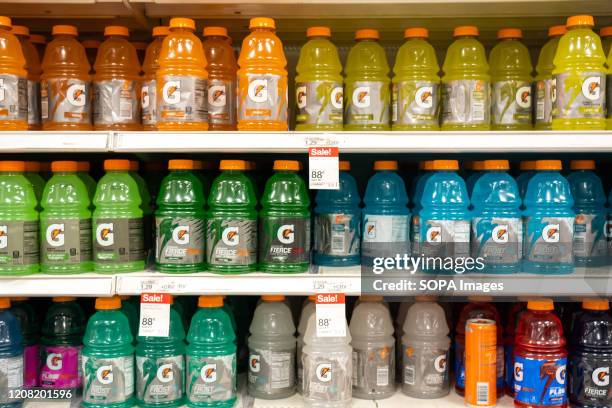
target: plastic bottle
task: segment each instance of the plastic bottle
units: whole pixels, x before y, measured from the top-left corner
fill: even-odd
[[[87,408],[102,408],[111,406],[115,408],[131,408],[134,404],[134,349],[132,345],[133,339],[127,317],[121,311],[121,300],[117,296],[110,298],[97,298],[95,303],[96,311],[89,319],[83,340],[82,362],[84,381],[82,407]]]
[[[516,273],[520,271],[522,255],[522,222],[520,209],[521,201],[518,187],[516,181],[508,173],[510,167],[508,160],[485,160],[484,165],[484,173],[475,183],[471,201],[474,207],[472,213],[471,252],[474,259],[479,257],[484,258],[483,273]]]
[[[40,353],[40,337],[39,339],[40,324],[37,313],[27,297],[13,297],[11,300],[11,313],[19,320],[23,342],[24,362],[24,382],[23,384],[25,388],[39,387]]]
[[[144,74],[142,78],[140,93],[141,113],[141,117],[143,126],[143,130],[150,131],[156,130],[157,119],[158,109],[157,111],[156,77],[156,73],[159,68],[159,56],[164,38],[169,34],[169,26],[157,26],[152,29],[153,40],[147,47],[142,68]]]
[[[506,326],[504,330],[503,336],[505,365],[504,384],[506,394],[514,398],[514,374],[513,370],[514,364],[514,356],[515,336],[516,328],[520,315],[525,308],[526,304],[523,302],[516,302],[511,305],[506,321]]]
[[[81,43],[85,49],[86,55],[87,55],[87,59],[90,65],[92,70],[92,75],[94,72],[94,66],[97,55],[98,50],[101,44],[101,42],[97,40],[91,39],[81,41]]]
[[[72,391],[74,397],[81,395],[83,383],[83,371],[81,364],[83,344],[83,336],[85,331],[86,321],[85,313],[74,297],[53,297],[51,306],[46,312],[41,329],[42,359],[43,363],[40,376],[40,386],[44,388],[68,390]]]
[[[40,204],[42,198],[42,194],[46,183],[45,179],[41,175],[41,163],[37,161],[26,161],[24,175],[32,185],[36,198],[38,204]]]
[[[297,329],[297,340],[296,355],[297,389],[298,393],[303,394],[303,357],[304,337],[309,319],[311,315],[315,314],[316,309],[315,296],[311,294],[304,302],[301,312]]]
[[[392,130],[405,131],[439,130],[440,90],[440,78],[438,74],[440,69],[434,48],[428,41],[429,33],[426,28],[414,27],[405,29],[404,34],[405,42],[399,49],[395,60],[392,97]]]
[[[44,54],[47,41],[45,36],[40,34],[30,34],[29,38],[30,38],[31,43],[34,44],[38,54],[39,60],[43,61],[42,60]]]
[[[556,108],[552,123],[552,130],[604,130],[606,126],[605,115],[606,98],[604,86],[606,82],[606,58],[599,36],[593,32],[594,20],[592,16],[584,15],[568,17],[566,26],[569,31],[560,38],[553,62],[554,66],[553,74],[556,85]]]
[[[442,104],[441,127],[442,131],[475,130],[489,130],[491,119],[490,115],[491,99],[490,89],[491,79],[484,47],[477,39],[479,32],[478,28],[474,26],[461,26],[454,29],[455,40],[448,48],[443,66],[442,87]]]
[[[156,237],[156,266],[159,271],[173,273],[184,273],[200,271],[204,270],[205,255],[204,250],[206,233],[205,216],[204,210],[205,200],[200,181],[193,171],[194,167],[192,160],[175,160],[168,161],[169,174],[163,179],[157,201],[158,208],[155,213]]]
[[[186,383],[187,406],[191,408],[232,408],[236,401],[236,337],[229,315],[223,306],[223,298],[219,296],[200,296],[198,304],[199,308],[192,320],[188,335]]]
[[[21,161],[0,161],[0,275],[8,276],[33,274],[39,271],[39,216],[36,210],[37,202],[34,191],[31,184],[24,175],[25,163]]]
[[[3,378],[3,389],[7,390],[0,395],[0,407],[5,408],[19,408],[23,405],[20,400],[10,399],[8,390],[13,390],[17,391],[23,389],[24,383],[24,354],[20,323],[16,316],[10,311],[11,303],[10,298],[0,298],[0,326],[2,329],[0,333],[0,362],[2,369],[1,373]]]
[[[520,174],[516,179],[520,194],[521,198],[524,199],[528,184],[531,178],[536,174],[535,170],[536,160],[525,160],[520,162]]]
[[[28,130],[28,74],[26,60],[19,40],[12,30],[12,23],[10,17],[0,16],[0,38],[2,45],[0,48],[0,57],[2,60],[0,67],[0,78],[2,81],[2,91],[0,103],[0,131]]]
[[[536,173],[529,181],[524,200],[525,210],[523,214],[524,218],[524,252],[523,272],[550,274],[560,274],[571,273],[574,268],[573,246],[575,213],[573,209],[574,201],[569,182],[559,173],[562,169],[561,160],[537,160],[536,165]]]
[[[411,397],[422,399],[440,398],[447,395],[450,389],[449,375],[450,359],[450,345],[449,330],[444,311],[440,305],[432,301],[420,301],[409,307],[403,326],[403,334],[401,338],[402,356],[401,366],[402,370],[402,392]]]
[[[352,371],[353,395],[357,398],[376,400],[388,398],[395,393],[395,344],[393,323],[388,307],[382,303],[382,297],[373,297],[369,299],[364,299],[354,308],[350,323],[351,345],[353,349],[353,364]]]
[[[185,331],[180,315],[172,304],[172,295],[163,295],[168,297],[171,304],[169,322],[169,335],[165,337],[152,337],[140,336],[135,350],[136,358],[136,400],[140,408],[155,408],[159,407],[170,408],[177,408],[183,406],[184,402],[185,360],[186,347],[185,342]]]
[[[276,25],[273,19],[265,17],[257,17],[251,19],[249,24],[250,34],[244,39],[238,61],[239,68],[237,72],[238,78],[238,96],[237,109],[238,131],[283,131],[288,129],[287,115],[288,103],[287,99],[288,83],[286,66],[287,62],[281,41],[275,34]]]
[[[28,130],[40,130],[42,126],[40,106],[40,76],[42,72],[40,57],[35,47],[30,40],[29,27],[13,25],[12,32],[18,39],[26,62],[27,78],[27,86]]]
[[[42,64],[43,73],[41,77],[41,113],[43,124],[43,130],[66,130],[83,131],[92,130],[92,117],[91,102],[92,96],[90,67],[84,47],[77,40],[78,32],[75,26],[67,25],[55,25],[52,30],[53,40],[47,45]]]
[[[207,252],[206,260],[209,270],[224,273],[241,273],[255,271],[257,267],[257,200],[252,182],[245,173],[246,167],[246,162],[242,160],[222,160],[219,166],[221,173],[213,182],[208,201],[209,210],[207,216],[206,242]]]
[[[316,197],[314,236],[314,261],[315,265],[332,266],[346,266],[359,265],[361,261],[360,257],[361,237],[361,211],[360,207],[361,200],[356,180],[350,173],[350,161],[340,161],[339,165],[340,171],[340,186],[338,190],[319,190]]]
[[[310,223],[310,201],[304,180],[298,173],[300,166],[299,161],[285,160],[275,160],[273,168],[274,173],[268,180],[261,201],[262,208],[260,212],[259,237],[259,271],[274,273],[290,273],[305,272],[309,269],[311,232]]]
[[[561,322],[555,314],[553,301],[549,299],[528,301],[527,310],[521,314],[516,331],[514,355],[514,387],[515,391],[514,404],[516,408],[567,407],[566,380],[567,352],[565,348],[566,343]]]
[[[567,32],[565,25],[552,26],[548,30],[548,40],[543,46],[540,51],[536,67],[536,74],[534,87],[535,93],[535,129],[540,130],[550,130],[552,127],[552,121],[554,114],[556,94],[556,88],[552,73],[554,66],[553,61],[561,36]]]
[[[420,220],[419,213],[421,209],[421,198],[426,180],[431,176],[432,172],[433,161],[423,161],[422,170],[413,181],[414,190],[411,195],[413,203],[411,229],[410,233],[411,239],[411,252],[414,257],[417,257],[421,254],[420,249]],[[421,166],[420,162],[418,166]],[[403,324],[402,320],[401,324]]]
[[[345,66],[345,86],[347,98],[345,105],[345,124],[344,129],[350,131],[371,131],[390,130],[390,88],[389,67],[384,49],[379,43],[380,36],[378,31],[373,29],[360,29],[355,34],[356,44],[350,49]]]
[[[144,269],[143,211],[140,207],[141,199],[137,184],[128,172],[130,168],[129,160],[108,159],[104,161],[104,169],[107,173],[99,180],[94,200],[95,208],[92,219],[94,239],[93,248],[94,270],[98,272],[111,273],[136,271]]]
[[[296,131],[343,131],[343,85],[342,66],[336,46],[331,41],[331,29],[327,27],[308,27],[306,34],[308,40],[301,49],[299,59],[296,67],[297,75],[295,79],[296,101]]]
[[[208,75],[206,69],[207,63],[200,39],[194,34],[195,26],[195,21],[187,18],[171,18],[169,26],[170,33],[164,38],[158,59],[159,68],[156,73],[157,123],[157,129],[167,131],[204,131],[208,129],[208,122],[206,94],[206,82]]]
[[[209,131],[230,131],[236,129],[237,85],[237,71],[238,67],[234,51],[231,45],[232,39],[228,36],[227,29],[223,27],[205,27],[203,32],[204,40],[202,44],[206,58],[208,62],[207,70],[209,74],[207,86],[209,123]]]
[[[96,180],[90,175],[91,167],[90,162],[86,161],[77,161],[77,174],[81,180],[82,180],[86,187],[90,201],[90,203],[93,199],[97,185]]]

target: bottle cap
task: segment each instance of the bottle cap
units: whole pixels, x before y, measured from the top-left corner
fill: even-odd
[[[202,161],[200,160],[193,160],[193,169],[196,170],[202,170],[204,166]]]
[[[83,40],[81,43],[85,49],[98,49],[101,43],[101,42],[97,40],[90,39],[88,40]]]
[[[350,161],[345,160],[341,160],[339,163],[339,170],[342,171],[350,171],[351,169]]]
[[[552,300],[550,299],[540,299],[538,300],[532,300],[528,301],[527,307],[529,310],[542,311],[550,311],[554,310],[554,304]]]
[[[19,25],[16,25],[12,26],[11,32],[16,35],[29,37],[29,28],[25,26]]]
[[[535,169],[538,170],[558,170],[558,171],[562,170],[562,162],[559,160],[537,160],[535,165]]]
[[[222,307],[224,303],[223,298],[223,296],[215,295],[204,295],[199,297],[198,302],[198,307],[203,308],[213,308]]]
[[[168,170],[193,170],[194,168],[193,160],[185,159],[173,159],[168,161]]]
[[[261,298],[262,301],[269,302],[282,302],[285,300],[285,296],[283,295],[262,295]]]
[[[4,16],[0,16],[0,26],[2,27],[11,28],[12,26],[12,21],[10,17]]]
[[[457,160],[434,160],[432,164],[432,170],[448,170],[455,171],[459,169],[459,164]]]
[[[519,39],[523,37],[522,30],[517,28],[501,28],[497,33],[497,38],[500,39]]]
[[[25,170],[25,162],[23,161],[0,161],[0,172],[24,172]]]
[[[28,172],[37,173],[41,171],[41,163],[37,161],[26,161],[25,164],[25,170],[23,171]]]
[[[548,32],[548,37],[560,36],[565,34],[567,31],[567,29],[565,25],[555,25],[557,26],[553,26],[549,27]]]
[[[253,171],[257,169],[257,165],[255,161],[247,161],[246,164],[246,170],[251,171]]]
[[[75,301],[76,299],[76,297],[64,296],[60,296],[62,297],[53,297],[52,300],[53,303],[59,303]]]
[[[76,161],[53,161],[51,164],[51,168],[52,172],[56,173],[57,172],[77,172],[78,170],[78,162]]]
[[[592,27],[595,25],[593,16],[587,15],[578,15],[574,16],[571,16],[567,18],[566,25],[569,29],[569,27],[580,26],[588,26]]]
[[[298,171],[300,170],[300,165],[298,161],[292,160],[275,160],[273,166],[273,170],[277,170]]]
[[[135,172],[139,171],[140,165],[140,163],[136,160],[129,160],[129,170],[133,172]]]
[[[6,297],[0,297],[0,309],[9,309],[11,305],[11,302],[10,298]]]
[[[227,29],[224,27],[212,26],[214,27],[205,27],[203,31],[203,36],[205,37],[210,36],[214,36],[229,37]]]
[[[483,164],[484,164],[484,170],[509,170],[510,166],[509,165],[509,161],[507,160],[485,160]]]
[[[359,298],[360,301],[365,302],[379,302],[383,301],[383,296],[379,295],[361,295]]]
[[[257,28],[261,28],[276,29],[276,25],[274,19],[266,17],[254,17],[256,18],[251,18],[249,24],[249,29]]]
[[[114,310],[121,309],[121,299],[117,296],[106,298],[97,298],[95,302],[95,310]]]
[[[77,171],[80,172],[89,172],[91,168],[90,162],[86,161],[78,161],[77,164]]]
[[[453,35],[454,37],[467,36],[478,36],[479,34],[479,29],[475,26],[459,26],[454,29]]]
[[[331,37],[331,30],[329,27],[321,26],[317,26],[313,27],[309,27],[307,30],[306,34],[307,38],[316,37]]]
[[[612,26],[601,27],[599,34],[600,34],[600,37],[607,37],[612,36]]]
[[[52,27],[52,35],[63,35],[78,36],[78,31],[76,27],[71,25],[56,25]]]
[[[106,26],[104,30],[104,36],[118,36],[129,37],[129,30],[127,27],[123,26]]]
[[[317,301],[316,300],[316,295],[309,295],[308,297],[308,301],[309,300],[313,302]]]
[[[523,171],[535,170],[536,166],[536,161],[534,160],[529,160],[527,161],[521,161],[520,164],[520,170]]]
[[[35,44],[39,44],[43,45],[46,44],[46,38],[44,35],[36,34],[30,34],[30,41]]]
[[[169,28],[169,26],[157,26],[152,29],[152,37],[164,37],[168,35],[170,31]]]
[[[169,29],[178,28],[187,28],[185,29],[195,30],[196,27],[195,22],[193,19],[188,18],[174,17],[176,18],[171,18],[169,24]]]
[[[411,28],[406,28],[404,31],[404,38],[428,38],[429,36],[429,32],[427,28],[419,27],[409,27]]]
[[[582,304],[582,308],[588,310],[600,311],[604,311],[609,310],[609,304],[608,300],[600,299],[585,299]]]
[[[573,170],[595,170],[596,166],[594,160],[572,160],[570,163],[570,169]]]
[[[377,171],[391,170],[392,171],[398,170],[398,163],[397,161],[385,160],[378,160],[380,161],[375,161],[374,166],[374,170]]]
[[[243,160],[221,160],[220,162],[219,169],[222,170],[239,170],[243,171],[247,169],[247,162]]]
[[[130,169],[130,162],[129,160],[121,159],[108,159],[104,161],[104,170],[108,171],[111,170],[129,171]]]
[[[378,40],[380,37],[378,30],[374,29],[369,29],[365,28],[367,29],[361,29],[356,31],[355,36],[355,40],[366,39],[373,39]]]

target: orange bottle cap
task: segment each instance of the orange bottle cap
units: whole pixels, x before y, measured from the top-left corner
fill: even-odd
[[[535,169],[538,170],[562,170],[562,162],[559,160],[537,160]]]
[[[64,296],[60,296],[62,297],[54,297],[52,298],[52,302],[57,303],[69,302],[77,300],[76,299],[76,297]]]
[[[105,298],[97,298],[95,302],[95,309],[98,310],[114,310],[121,309],[121,299],[117,296],[113,296],[115,297]]]
[[[138,50],[146,50],[147,46],[148,48],[148,43],[144,42],[131,42],[131,43],[137,51]]]
[[[12,26],[12,21],[10,17],[4,16],[0,16],[0,26],[8,28],[11,28]]]
[[[525,171],[531,170],[535,170],[536,166],[536,161],[534,160],[530,160],[526,161],[521,161],[520,164],[520,170]]]
[[[220,162],[219,169],[222,170],[240,170],[242,171],[247,170],[248,165],[246,161],[242,160],[221,160]]]
[[[184,28],[192,30],[195,30],[196,26],[194,20],[189,18],[175,17],[176,18],[171,18],[169,24],[169,29],[178,28]]]
[[[605,26],[607,27],[602,27],[600,30],[600,36],[603,37],[607,37],[612,36],[612,26]]]
[[[455,171],[459,169],[459,164],[457,160],[434,160],[432,164],[432,170],[448,170]]]
[[[168,161],[168,170],[193,170],[194,168],[194,162],[193,160],[185,159],[173,159]]]
[[[313,27],[309,27],[307,30],[306,34],[307,38],[316,37],[331,37],[331,30],[329,27],[321,26],[317,26]]]
[[[129,170],[135,172],[139,171],[140,165],[138,161],[136,160],[129,160]]]
[[[298,161],[292,160],[275,160],[273,166],[273,170],[282,171],[282,170],[291,171],[299,171],[300,169],[300,164]]]
[[[409,27],[411,28],[406,28],[404,31],[404,38],[427,38],[429,37],[429,33],[428,29],[421,27]]]
[[[129,160],[121,159],[108,159],[104,161],[104,170],[108,171],[111,170],[129,171],[130,169],[130,162]]]
[[[557,26],[553,26],[549,27],[548,32],[548,36],[551,37],[564,35],[567,31],[567,29],[565,25],[555,25]]]
[[[316,295],[309,295],[308,297],[308,301],[309,300],[313,302],[316,301]]]
[[[483,164],[483,169],[486,170],[509,170],[510,166],[508,160],[485,160]]]
[[[472,161],[471,164],[471,170],[477,171],[481,171],[484,170],[484,161],[480,160],[478,161]]]
[[[20,296],[15,296],[17,297],[12,297],[10,298],[12,302],[25,301],[29,300],[29,298],[28,297]]]
[[[595,170],[596,168],[595,161],[593,160],[572,160],[570,163],[570,169],[573,170]]]
[[[203,308],[211,308],[222,307],[224,303],[223,296],[215,295],[204,295],[199,297],[198,302],[198,307]]]
[[[53,161],[51,164],[51,168],[53,173],[60,172],[77,172],[78,170],[78,162],[76,161]]]
[[[374,29],[361,29],[356,31],[355,36],[355,40],[368,39],[373,39],[378,40],[380,37],[378,30]]]
[[[152,29],[152,35],[153,37],[157,37],[164,36],[164,37],[168,35],[170,31],[168,26],[157,26]]]
[[[23,161],[0,161],[0,172],[24,172],[25,170],[25,162]]]
[[[392,171],[398,170],[398,162],[389,160],[384,161],[382,160],[378,160],[380,161],[375,161],[374,166],[374,170],[377,171],[391,170]]]
[[[383,296],[379,295],[363,295],[359,297],[359,300],[363,302],[380,302],[383,300]]]
[[[37,173],[41,171],[41,163],[37,161],[26,161],[25,164],[25,172],[30,172]]]
[[[344,160],[343,160],[339,162],[339,170],[342,171],[350,171],[351,169],[350,161]]]
[[[257,169],[257,163],[253,161],[247,161],[247,170],[252,171]],[[301,163],[300,164],[301,166]],[[301,170],[301,167],[300,168]]]
[[[528,310],[543,311],[550,311],[554,310],[554,304],[552,300],[550,299],[540,299],[536,300],[529,300],[527,306]]]
[[[129,30],[127,27],[123,26],[106,26],[104,30],[104,36],[118,36],[129,37]]]
[[[203,168],[203,162],[200,160],[193,160],[193,165],[194,170],[202,170]]]
[[[39,44],[43,45],[46,44],[46,38],[44,35],[36,34],[30,34],[30,41],[35,44]]]
[[[10,298],[6,297],[0,297],[0,309],[9,309],[11,305],[11,302]]]
[[[77,171],[80,172],[89,172],[91,168],[90,162],[86,161],[81,161],[77,162]]]
[[[479,29],[475,26],[459,26],[454,29],[453,35],[454,37],[467,36],[478,36],[479,34]]]
[[[523,37],[522,30],[517,28],[503,28],[498,31],[497,36],[498,39],[519,39]]]
[[[84,48],[89,49],[98,49],[101,43],[101,42],[97,40],[90,39],[88,40],[84,40],[80,43],[82,44]]]
[[[587,15],[578,15],[574,16],[571,16],[567,18],[566,26],[569,28],[570,27],[581,26],[588,26],[592,27],[595,25],[593,16]]]
[[[78,31],[76,27],[71,25],[54,25],[52,29],[52,35],[63,35],[78,36]]]
[[[275,20],[271,18],[265,17],[254,17],[256,18],[251,18],[249,24],[249,29],[257,28],[261,28],[276,29],[276,27]]]
[[[29,38],[29,28],[25,26],[19,25],[13,25],[11,30],[13,34],[23,36],[28,36]]]
[[[608,300],[600,299],[585,299],[582,304],[582,308],[588,310],[601,311],[605,311],[609,310],[609,304]]]
[[[285,300],[285,296],[283,295],[262,295],[261,298],[262,301],[269,302],[282,302]]]
[[[210,36],[214,36],[229,37],[227,29],[224,27],[212,26],[214,27],[205,27],[203,31],[203,36],[205,37]]]

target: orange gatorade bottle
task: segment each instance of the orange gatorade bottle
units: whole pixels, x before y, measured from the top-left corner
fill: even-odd
[[[203,46],[208,65],[207,70],[209,75],[208,80],[208,101],[209,131],[227,131],[236,129],[236,73],[238,68],[233,48],[231,46],[231,39],[228,35],[226,27],[206,27],[203,33],[204,37]]]
[[[158,26],[153,28],[152,32],[153,40],[147,48],[142,69],[144,73],[143,79],[141,85],[140,97],[141,103],[141,117],[144,130],[155,130],[157,121],[156,79],[156,73],[159,67],[158,60],[164,38],[169,34],[169,30],[168,26]]]
[[[275,23],[273,19],[264,17],[250,19],[249,27],[252,32],[244,39],[238,62],[239,67],[238,74],[238,129],[242,131],[283,131],[288,129],[287,116],[287,63],[281,41],[275,34]]]
[[[158,113],[157,118],[157,129],[162,130],[202,131],[208,129],[208,121],[206,97],[207,63],[201,42],[198,37],[194,34],[195,24],[194,20],[186,18],[171,18],[169,26],[170,32],[163,41],[159,57],[159,68],[156,74],[157,88],[156,92]]]
[[[42,60],[47,42],[45,36],[40,34],[30,34],[30,38],[29,36],[31,42],[35,47],[38,53],[39,59]]]
[[[135,47],[128,41],[129,32],[127,27],[119,26],[106,26],[104,32],[106,39],[99,47],[94,67],[95,73],[93,77],[94,96],[93,107],[94,130],[141,130],[140,105],[137,93],[140,77],[140,66]]]
[[[28,116],[28,129],[33,130],[41,130],[40,101],[40,77],[42,70],[39,55],[36,48],[31,41],[28,27],[15,25],[12,29],[13,34],[15,34],[19,40],[26,62],[26,69],[28,73],[27,78],[27,94]]]
[[[88,61],[93,69],[99,46],[100,46],[101,42],[97,40],[89,39],[91,40],[84,40],[80,43],[84,46],[86,53]]]
[[[42,65],[43,73],[41,77],[41,113],[44,130],[91,130],[91,86],[90,65],[87,60],[85,49],[77,40],[78,32],[75,26],[67,25],[55,25],[52,30],[53,39],[47,46]]]
[[[20,42],[15,35],[11,33],[12,23],[10,17],[0,16],[0,130],[27,130],[28,126],[27,76],[26,63],[21,47]]]

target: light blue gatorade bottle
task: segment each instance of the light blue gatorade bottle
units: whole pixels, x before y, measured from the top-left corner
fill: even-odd
[[[419,168],[422,162],[422,169],[420,168],[420,172],[414,180],[413,183],[413,188],[411,192],[413,207],[412,213],[411,234],[411,249],[413,257],[418,257],[420,254],[420,219],[419,214],[421,207],[420,199],[422,195],[425,182],[431,176],[433,161],[423,161],[419,163]]]
[[[527,187],[529,181],[533,176],[536,172],[535,171],[535,166],[536,160],[530,160],[526,161],[520,161],[520,174],[516,179],[520,194],[521,198],[524,200]]]

